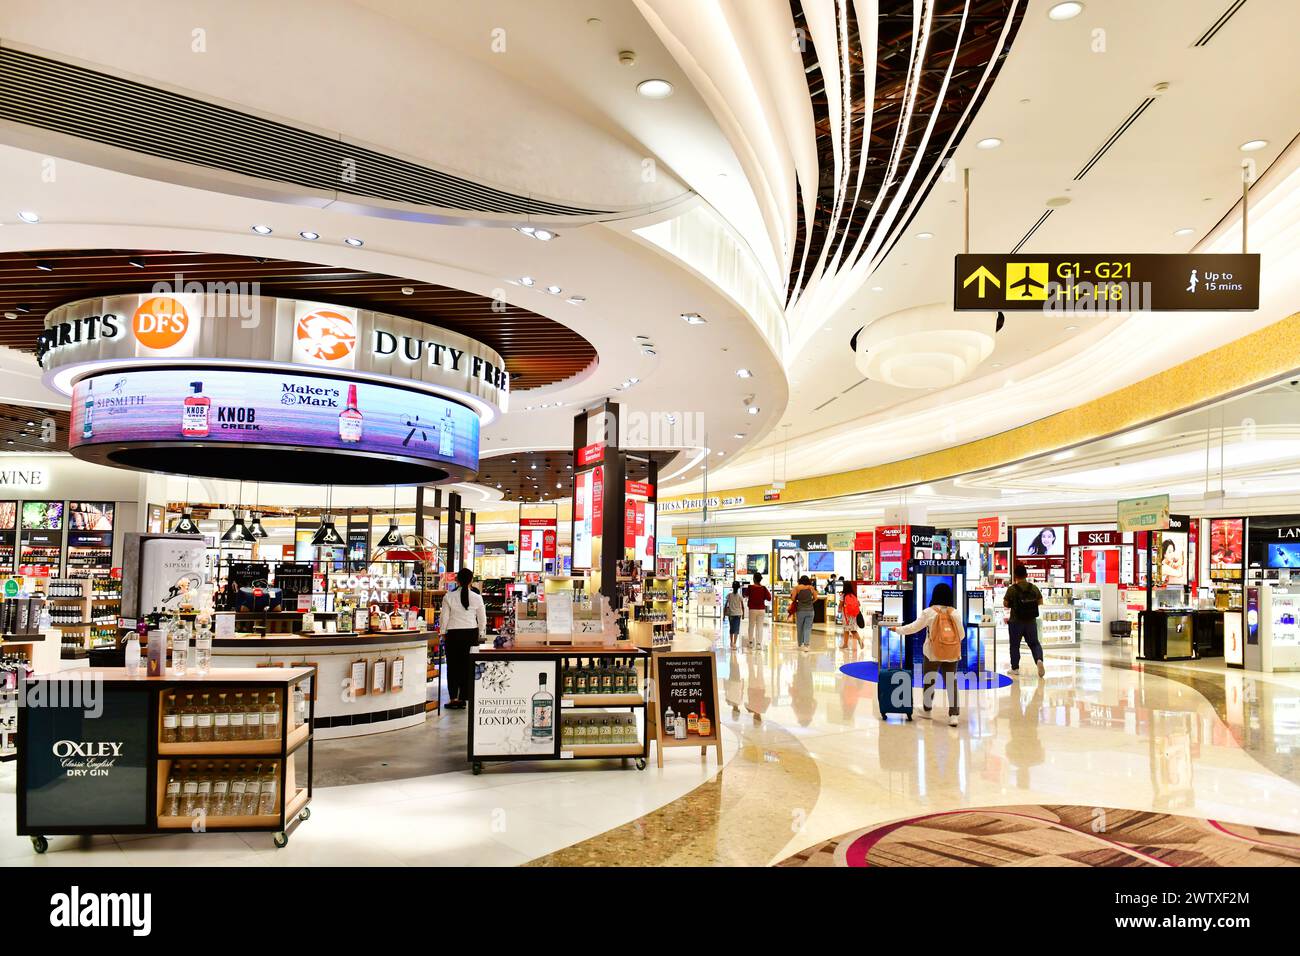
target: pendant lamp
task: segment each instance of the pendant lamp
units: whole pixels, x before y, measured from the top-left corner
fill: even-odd
[[[344,540],[335,527],[332,516],[327,513],[322,515],[321,523],[312,538],[311,543],[312,547],[324,547],[344,544]]]
[[[192,512],[191,508],[187,507],[183,511],[181,517],[174,522],[169,533],[198,535],[202,532],[192,516]]]

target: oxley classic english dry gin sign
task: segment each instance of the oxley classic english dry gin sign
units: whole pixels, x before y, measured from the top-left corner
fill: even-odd
[[[555,660],[475,660],[472,705],[472,754],[476,757],[524,755],[552,755],[557,753],[557,702],[555,693],[557,666]]]

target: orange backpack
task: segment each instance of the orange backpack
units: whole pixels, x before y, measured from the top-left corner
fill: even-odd
[[[936,608],[936,618],[929,628],[929,637],[935,660],[951,660],[960,658],[961,634],[947,608]]]

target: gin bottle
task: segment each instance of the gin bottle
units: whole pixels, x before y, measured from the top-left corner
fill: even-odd
[[[213,707],[211,701],[211,695],[207,693],[202,693],[199,707],[196,714],[196,731],[195,738],[197,742],[209,742],[213,740],[214,719]]]
[[[161,737],[161,743],[177,743],[179,735],[179,717],[175,695],[172,691],[164,695]]]
[[[229,695],[225,692],[219,693],[215,711],[213,715],[213,740],[218,741],[227,741],[231,739],[230,728]]]
[[[230,782],[230,764],[223,764],[219,772],[214,778],[212,798],[208,810],[209,816],[226,816],[229,812]]]
[[[534,741],[552,741],[554,732],[553,723],[554,701],[553,694],[547,690],[547,674],[542,672],[539,676],[539,689],[533,696],[531,709],[532,717],[531,736]]]
[[[242,692],[236,692],[233,704],[230,709],[228,717],[229,721],[229,740],[241,740],[246,739],[246,729],[245,713],[246,707]]]
[[[193,693],[186,693],[182,709],[180,713],[179,728],[179,743],[191,743],[196,741],[196,705]]]
[[[261,764],[253,764],[245,778],[245,790],[242,809],[243,815],[256,815],[259,803],[261,779],[262,773]]]
[[[267,769],[260,782],[257,813],[261,815],[271,815],[277,812],[276,806],[277,786],[276,768],[275,764],[269,764]]]
[[[190,763],[183,772],[181,815],[188,817],[194,817],[198,810],[198,797],[199,785],[196,768]]]
[[[244,715],[245,725],[245,738],[252,740],[262,739],[263,735],[261,705],[258,693],[254,692],[250,694],[250,701]]]
[[[182,796],[182,777],[177,764],[173,764],[168,778],[163,815],[169,817],[175,817],[180,816]]]
[[[280,710],[278,700],[278,694],[271,692],[266,695],[265,701],[262,706],[261,715],[262,734],[265,739],[280,739]]]
[[[241,763],[236,768],[230,779],[229,797],[226,813],[231,816],[243,815],[247,784],[247,766]]]
[[[200,812],[206,815],[211,813],[213,782],[215,774],[215,765],[209,762],[200,775],[198,782],[196,806],[196,812]]]

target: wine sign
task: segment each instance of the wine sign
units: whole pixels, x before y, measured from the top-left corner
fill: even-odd
[[[474,668],[469,743],[469,759],[525,755],[558,756],[556,692],[558,665],[556,660],[512,660],[472,658]]]
[[[655,726],[655,738],[657,742],[657,766],[663,767],[663,751],[664,747],[699,746],[703,754],[711,746],[715,748],[719,766],[722,761],[717,709],[718,694],[716,657],[713,652],[664,651],[654,654],[654,691],[648,708]]]

